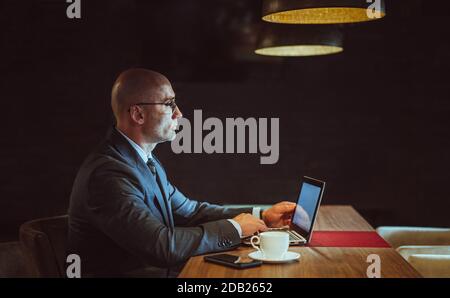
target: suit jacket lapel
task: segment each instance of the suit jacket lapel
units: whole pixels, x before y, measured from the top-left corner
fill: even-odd
[[[161,192],[155,177],[151,172],[151,171],[128,141],[113,127],[109,132],[108,135],[109,138],[114,145],[118,151],[120,151],[124,158],[139,170],[140,175],[144,178],[143,181],[148,181],[149,185],[145,185],[150,193],[154,193],[156,197],[156,201],[159,206],[158,210],[159,209],[162,214],[164,222],[168,227],[173,220],[168,212],[167,205],[164,200],[163,194]]]
[[[142,163],[145,168],[140,170],[142,170],[145,172],[144,177],[148,178],[147,181],[149,181],[151,191],[153,191],[156,197],[156,201],[158,204],[164,220],[166,225],[169,226],[171,221],[170,219],[171,217],[168,212],[164,194],[162,193],[155,176],[151,173],[150,169],[142,162]]]

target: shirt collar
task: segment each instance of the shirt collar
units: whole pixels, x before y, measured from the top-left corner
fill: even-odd
[[[117,128],[116,128],[119,133],[125,138],[136,151],[140,157],[141,157],[145,164],[149,160],[147,159],[152,158],[152,154],[150,152],[148,156],[145,151],[141,147],[128,137],[122,132]]]

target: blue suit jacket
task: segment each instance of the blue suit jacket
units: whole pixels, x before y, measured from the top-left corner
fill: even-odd
[[[70,199],[69,216],[69,237],[68,253],[76,253],[80,255],[82,276],[119,276],[127,272],[144,268],[152,268],[153,275],[162,276],[169,274],[170,268],[179,266],[194,255],[226,250],[240,244],[240,237],[232,224],[227,220],[243,212],[251,213],[251,209],[232,209],[189,199],[170,183],[162,166],[158,161],[156,165],[160,180],[156,179],[142,159],[131,145],[116,129],[112,129],[107,137],[88,157],[81,166],[74,183]]]

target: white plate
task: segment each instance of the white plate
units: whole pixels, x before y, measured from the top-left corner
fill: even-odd
[[[255,251],[248,254],[249,257],[255,260],[259,260],[262,261],[266,263],[282,263],[291,262],[300,258],[300,254],[295,252],[287,251],[283,259],[268,259],[264,258],[264,257],[260,251]]]

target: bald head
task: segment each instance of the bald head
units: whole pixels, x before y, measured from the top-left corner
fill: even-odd
[[[169,80],[163,75],[157,72],[145,69],[136,68],[127,70],[121,73],[113,85],[111,97],[111,105],[117,124],[121,121],[131,105],[144,101],[148,102],[151,101],[157,101],[159,96],[163,91],[162,89],[171,86]]]

